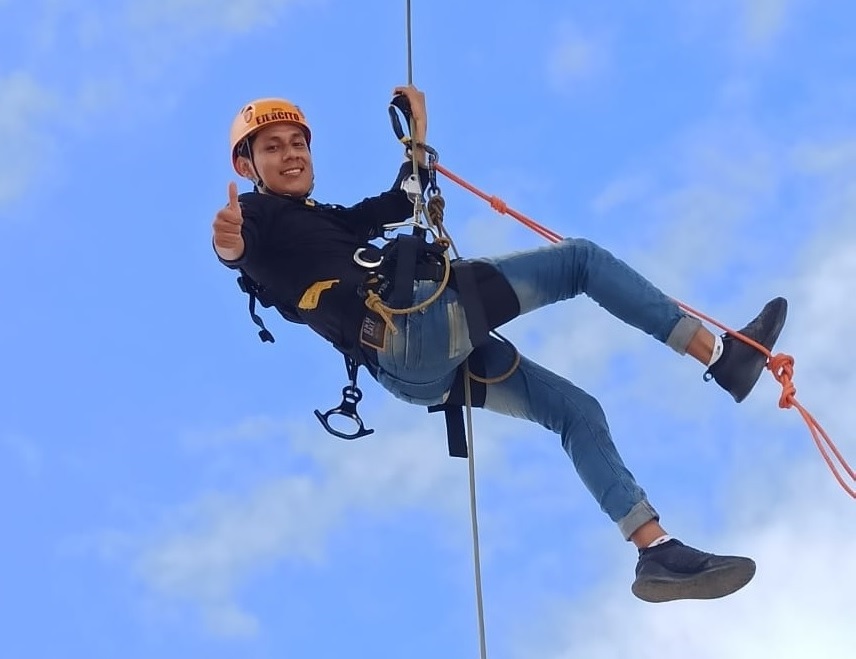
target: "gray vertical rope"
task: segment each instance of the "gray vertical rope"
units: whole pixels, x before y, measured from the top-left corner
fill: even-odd
[[[412,36],[411,13],[411,0],[406,0],[406,33],[407,37],[406,41],[407,45],[407,79],[409,85],[413,84],[412,48]]]
[[[472,421],[471,378],[468,359],[464,366],[464,382],[467,428],[468,460],[470,491],[470,504],[472,528],[474,565],[479,639],[480,655],[481,659],[487,659],[487,653],[481,575],[479,539],[475,479],[475,463]]]
[[[464,366],[465,370],[464,377],[465,402],[466,406],[470,508],[472,528],[474,565],[478,628],[479,637],[480,659],[487,659],[486,639],[482,587],[476,493],[474,447],[472,425],[472,409],[471,386],[469,364],[467,360]],[[408,85],[413,85],[412,29],[411,8],[411,0],[406,0],[407,69],[408,77]],[[415,175],[418,175],[418,162],[414,144],[411,149]],[[417,201],[415,212],[417,218],[422,206]],[[410,128],[411,136],[414,132],[414,125],[411,117]]]
[[[407,57],[407,77],[408,85],[413,85],[412,33],[411,0],[406,0],[406,35]],[[415,143],[411,143],[411,157],[414,177],[419,181],[418,169],[419,165]],[[414,222],[418,223],[420,219],[423,207],[420,199],[414,200]],[[415,122],[411,116],[409,123],[410,135],[412,136],[415,131]]]

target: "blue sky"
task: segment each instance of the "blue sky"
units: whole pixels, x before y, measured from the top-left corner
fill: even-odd
[[[278,343],[261,345],[231,273],[218,264],[210,247],[210,225],[232,179],[226,136],[233,113],[250,98],[278,94],[301,104],[313,127],[318,200],[352,203],[389,187],[402,157],[385,110],[393,87],[406,81],[405,2],[320,0],[157,0],[0,3],[0,238],[5,249],[0,337],[5,375],[0,418],[0,505],[5,531],[0,553],[0,658],[120,657],[397,657],[478,656],[465,462],[446,457],[443,418],[395,401],[363,374],[363,416],[376,434],[349,444],[324,434],[311,412],[335,404],[344,381],[341,358],[314,335],[266,316]],[[737,328],[775,294],[789,298],[792,312],[778,348],[795,356],[798,394],[847,456],[856,462],[852,328],[856,320],[856,99],[852,3],[792,0],[581,3],[413,2],[414,82],[428,95],[429,139],[446,166],[561,234],[587,237],[614,251],[673,295]],[[488,650],[494,659],[600,657],[846,657],[853,612],[854,502],[834,483],[796,412],[777,409],[778,386],[768,374],[741,406],[703,379],[697,367],[581,298],[517,320],[504,332],[522,351],[591,391],[606,408],[618,446],[673,533],[696,547],[754,556],[760,568],[752,585],[726,600],[649,606],[629,594],[636,555],[583,489],[556,438],[537,427],[476,411],[477,462]],[[449,228],[463,255],[491,254],[541,243],[542,239],[441,178]]]

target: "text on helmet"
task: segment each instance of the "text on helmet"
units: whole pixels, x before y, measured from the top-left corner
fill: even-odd
[[[256,125],[261,125],[273,121],[290,121],[302,123],[302,117],[298,114],[294,112],[282,110],[277,110],[258,115],[255,118]]]

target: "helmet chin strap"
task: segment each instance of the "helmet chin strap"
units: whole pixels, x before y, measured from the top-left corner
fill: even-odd
[[[255,176],[253,180],[256,191],[265,194],[304,201],[308,199],[312,193],[315,185],[314,176],[309,188],[305,193],[298,195],[274,192],[265,184],[256,171]]]

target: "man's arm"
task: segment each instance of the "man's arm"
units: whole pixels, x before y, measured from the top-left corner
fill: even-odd
[[[246,223],[238,197],[237,188],[235,182],[230,182],[228,190],[229,200],[227,206],[217,212],[212,226],[213,232],[213,247],[219,259],[229,267],[239,267],[246,261],[256,241],[252,223]]]
[[[427,118],[427,110],[425,98],[425,94],[412,85],[396,87],[392,92],[396,95],[401,95],[405,96],[410,107],[411,119],[411,141],[414,156],[419,165],[426,166],[426,154],[422,144],[426,144],[428,123]]]
[[[383,225],[402,221],[413,216],[414,205],[408,194],[402,186],[413,173],[413,167],[412,162],[408,160],[402,164],[393,184],[389,190],[377,196],[365,198],[360,202],[341,211],[348,221],[367,229],[373,238],[381,234]],[[428,184],[428,169],[423,167],[418,167],[420,193],[423,194]],[[412,181],[407,185],[413,185]]]
[[[423,193],[428,184],[428,170],[426,166],[426,152],[419,144],[426,144],[427,130],[427,112],[424,93],[411,85],[395,87],[393,94],[400,94],[406,97],[410,106],[412,138],[411,146],[415,158],[408,157],[402,165],[398,175],[390,190],[378,196],[366,199],[347,210],[351,220],[368,228],[372,237],[382,234],[382,225],[401,221],[413,216],[413,201],[408,195],[408,189],[403,187],[405,181],[413,193],[416,182],[407,180],[414,174],[413,160],[416,160],[419,184],[419,192]]]

